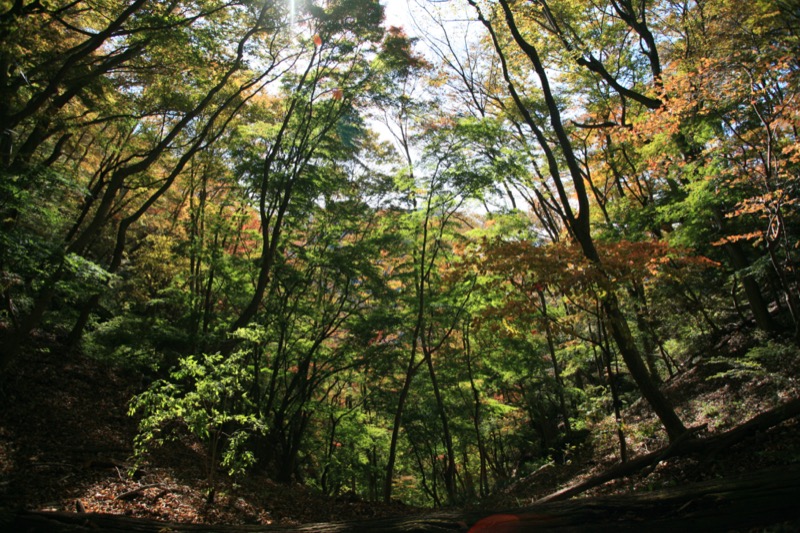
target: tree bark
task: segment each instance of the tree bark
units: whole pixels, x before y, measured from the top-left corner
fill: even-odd
[[[742,271],[741,279],[749,306],[753,314],[754,319],[758,328],[765,331],[773,331],[778,328],[769,313],[767,303],[764,299],[758,283],[752,275]],[[732,265],[736,270],[741,271],[749,267],[750,264],[738,243],[727,243],[723,247],[728,255]]]
[[[652,379],[638,349],[635,344],[627,323],[621,312],[615,292],[608,292],[606,296],[602,301],[602,307],[607,319],[608,326],[627,367],[643,396],[648,402],[664,426],[670,440],[673,441],[686,432],[685,427],[669,402]]]

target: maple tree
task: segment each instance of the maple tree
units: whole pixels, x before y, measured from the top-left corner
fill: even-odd
[[[376,0],[332,0],[286,3],[217,0],[66,2],[18,1],[0,4],[0,334],[4,375],[44,341],[143,373],[133,412],[140,417],[140,460],[168,429],[190,433],[206,450],[209,496],[221,481],[216,471],[224,466],[239,479],[255,469],[282,483],[302,482],[328,494],[446,506],[477,499],[550,462],[567,464],[587,438],[616,438],[623,463],[637,452],[625,409],[643,398],[673,443],[692,435],[661,388],[735,332],[756,348],[714,380],[763,371],[766,352],[788,353],[800,334],[798,82],[798,12],[783,1],[563,0],[475,0],[417,5],[424,33],[387,25]]]
[[[223,5],[183,7],[136,2],[130,5],[113,5],[105,19],[113,22],[86,36],[76,29],[85,24],[102,24],[102,20],[74,4],[27,11],[18,3],[6,13],[12,33],[4,37],[25,47],[23,36],[38,35],[49,27],[67,34],[45,42],[39,53],[24,56],[34,63],[18,70],[4,90],[12,92],[4,121],[21,141],[15,145],[6,134],[4,175],[13,199],[21,200],[44,178],[52,180],[77,161],[82,171],[67,177],[75,191],[87,190],[70,213],[63,213],[62,227],[44,246],[49,248],[41,271],[24,275],[42,281],[29,309],[19,311],[14,339],[5,355],[6,362],[48,311],[60,281],[71,274],[67,258],[80,257],[114,274],[123,261],[128,230],[168,190],[196,153],[218,138],[237,111],[258,88],[264,86],[280,63],[278,40],[267,46],[262,71],[245,73],[248,42],[268,35],[267,20],[274,16],[267,6],[250,12]],[[168,91],[159,72],[182,71],[210,57],[207,79],[194,78],[183,95]],[[224,52],[224,40],[209,40],[205,27],[218,19],[238,20],[243,24],[226,36],[235,45]],[[93,294],[86,303],[74,334],[78,336],[99,296]],[[29,94],[23,88],[27,69],[43,78],[32,87],[42,87]],[[6,207],[8,228],[12,231],[17,218],[23,212],[13,202]],[[113,87],[119,88],[117,96],[105,95],[109,105],[93,105],[91,90],[96,90],[98,100]],[[82,100],[91,106],[71,105]],[[104,242],[104,249],[96,249],[99,240]],[[66,115],[53,120],[63,108]],[[82,62],[89,71],[81,75]],[[46,142],[60,136],[53,146]],[[148,191],[140,195],[129,191]],[[3,262],[13,261],[11,254]]]
[[[556,141],[550,142],[544,132],[542,121],[534,119],[534,115],[517,90],[496,28],[497,24],[484,13],[476,2],[469,2],[477,11],[477,15],[489,32],[495,50],[504,65],[503,74],[517,110],[524,118],[524,122],[536,141],[546,160],[549,177],[556,189],[564,223],[571,236],[581,247],[586,258],[598,265],[602,264],[590,227],[590,200],[572,141],[567,132],[560,107],[551,88],[549,76],[536,45],[524,36],[517,23],[517,15],[508,2],[500,1],[498,5],[501,28],[509,33],[513,42],[526,58],[538,79],[543,98],[545,121]],[[614,289],[610,286],[605,288],[602,303],[613,336],[628,368],[642,392],[658,414],[672,440],[684,433],[685,428],[666,399],[655,385],[647,370],[620,308],[619,301]],[[564,184],[568,177],[577,201],[577,210],[573,207]],[[565,176],[560,169],[565,166]],[[562,159],[556,157],[557,152]]]

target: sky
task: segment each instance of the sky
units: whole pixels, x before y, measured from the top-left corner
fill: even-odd
[[[413,35],[415,31],[413,20],[410,13],[409,0],[382,0],[381,3],[385,6],[386,22],[386,26],[392,26],[403,27],[406,31],[406,35]]]

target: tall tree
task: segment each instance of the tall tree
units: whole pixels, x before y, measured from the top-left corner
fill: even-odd
[[[302,59],[297,72],[286,81],[286,98],[280,112],[279,125],[271,139],[256,180],[262,244],[258,276],[252,297],[231,326],[231,332],[251,322],[260,309],[278,253],[287,212],[295,196],[314,176],[307,171],[319,144],[354,113],[354,107],[371,78],[366,58],[382,36],[383,8],[373,0],[342,0],[328,3],[325,7],[309,6],[307,23],[312,37],[300,41]]]
[[[17,90],[11,101],[19,109],[9,110],[12,123],[19,124],[17,134],[30,129],[28,137],[16,151],[10,144],[4,175],[16,190],[24,191],[30,178],[40,176],[69,147],[83,169],[91,165],[85,154],[108,149],[110,154],[98,153],[104,162],[97,173],[75,173],[75,185],[89,191],[67,219],[66,228],[53,231],[50,254],[41,272],[35,274],[38,288],[29,308],[21,315],[3,361],[7,363],[27,336],[40,323],[55,294],[58,283],[70,274],[65,258],[73,255],[98,263],[113,274],[120,266],[125,251],[127,232],[171,186],[197,153],[218,139],[243,104],[274,77],[285,60],[281,39],[277,39],[279,15],[268,5],[250,7],[211,3],[184,6],[136,3],[112,7],[121,10],[112,24],[80,42],[82,33],[76,29],[95,19],[74,4],[30,13],[23,19],[18,18],[14,30],[23,34],[37,24],[58,28],[80,41],[66,52],[58,50],[69,38],[47,40],[41,64],[31,70],[42,76],[43,90],[30,96],[19,81],[27,76],[20,70],[7,91]],[[207,62],[206,76],[191,79],[180,94],[166,83],[167,72],[182,72],[201,62]],[[74,331],[78,336],[98,296],[91,296]],[[120,146],[96,142],[109,131],[128,141]],[[98,243],[109,233],[116,233],[114,245],[100,250]],[[257,59],[247,53],[253,41],[265,43]],[[48,155],[47,140],[63,132],[54,152]],[[87,64],[91,74],[73,79],[83,62]],[[259,70],[247,71],[248,61],[258,62]],[[215,34],[213,28],[222,28],[230,21],[239,22]],[[19,215],[19,210],[12,207],[11,221]],[[119,94],[112,98],[109,92],[116,88]]]
[[[602,264],[590,228],[590,198],[585,186],[584,177],[562,117],[562,111],[552,90],[548,73],[536,46],[522,35],[511,3],[505,0],[498,1],[499,14],[485,14],[476,2],[469,0],[489,33],[495,50],[503,65],[503,74],[518,112],[525,118],[525,123],[537,140],[539,147],[546,157],[549,175],[557,190],[566,225],[572,237],[580,246],[585,256],[602,270]],[[628,368],[642,393],[654,410],[664,426],[671,441],[677,438],[687,430],[669,402],[659,389],[648,372],[619,304],[618,298],[609,278],[602,304],[613,337]],[[551,144],[540,124],[534,117],[518,92],[510,70],[505,50],[498,31],[500,28],[508,32],[514,44],[524,55],[538,80],[545,107],[545,116],[557,142]],[[577,200],[577,214],[565,189],[565,178],[569,180]],[[567,168],[562,175],[562,166]]]

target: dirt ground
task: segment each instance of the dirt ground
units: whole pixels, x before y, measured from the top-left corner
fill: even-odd
[[[221,475],[214,503],[208,504],[203,446],[189,439],[166,445],[130,476],[135,421],[126,414],[130,397],[144,388],[143,377],[135,372],[126,373],[81,356],[60,354],[55,344],[43,343],[10,371],[0,393],[4,407],[0,413],[0,508],[15,509],[100,512],[186,523],[282,525],[411,515],[425,511],[396,503],[363,502],[355,498],[330,498],[299,485],[281,486],[260,475],[251,475],[237,482]],[[701,360],[664,386],[687,426],[705,426],[705,434],[723,431],[773,406],[800,395],[795,371],[798,361],[781,361],[782,372],[722,380],[709,379],[721,370],[719,364]],[[739,474],[769,467],[800,463],[800,424],[794,419],[709,457],[684,457],[665,460],[654,471],[611,482],[590,491],[587,495],[607,495],[646,491]],[[573,452],[566,464],[546,464],[532,474],[517,480],[487,500],[466,506],[470,508],[525,506],[563,486],[588,477],[619,462],[618,443],[611,419],[597,425],[594,438]],[[665,444],[657,433],[649,433],[658,423],[640,401],[625,412],[626,439],[631,456],[647,453]]]

